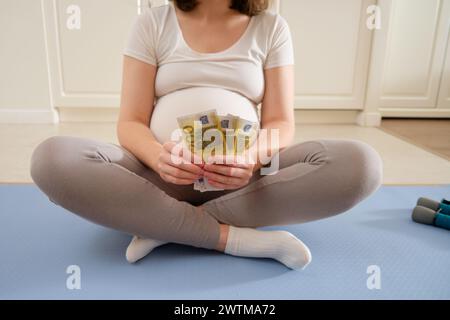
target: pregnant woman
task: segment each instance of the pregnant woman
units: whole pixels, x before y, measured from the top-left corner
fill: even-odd
[[[260,227],[303,223],[332,216],[346,211],[373,193],[381,183],[382,163],[376,151],[365,143],[350,139],[322,139],[293,144],[294,128],[293,102],[294,88],[292,39],[287,23],[280,15],[267,11],[268,0],[176,0],[166,5],[147,9],[136,18],[125,48],[120,116],[117,125],[118,145],[75,137],[55,136],[43,141],[34,151],[31,161],[31,174],[34,181],[52,202],[90,221],[134,235],[126,253],[127,260],[134,263],[156,247],[168,243],[176,243],[220,251],[234,256],[272,258],[292,269],[303,269],[311,260],[311,253],[305,244],[290,232],[255,229]],[[264,164],[257,157],[255,163],[198,164],[180,160],[173,153],[175,143],[170,140],[171,132],[177,128],[177,117],[215,108],[222,115],[230,113],[252,121],[260,121],[260,129],[279,129],[279,149],[269,151],[271,156],[278,155],[279,169],[276,174],[264,175],[260,171]],[[211,185],[223,191],[200,192],[193,189],[193,183],[201,177],[206,177]],[[261,104],[260,116],[255,110]]]

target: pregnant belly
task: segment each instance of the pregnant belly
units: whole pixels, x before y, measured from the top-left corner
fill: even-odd
[[[232,91],[218,88],[204,87],[195,87],[176,91],[159,98],[154,108],[150,124],[150,128],[156,139],[161,143],[170,141],[172,132],[178,128],[177,117],[183,116],[208,110],[215,109],[218,115],[225,115],[229,113],[251,121],[259,122],[255,105],[252,101],[241,95]]]

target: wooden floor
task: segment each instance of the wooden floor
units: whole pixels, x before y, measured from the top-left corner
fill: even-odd
[[[383,119],[382,124],[380,128],[386,132],[396,136],[444,158],[450,160],[450,119],[392,119]]]

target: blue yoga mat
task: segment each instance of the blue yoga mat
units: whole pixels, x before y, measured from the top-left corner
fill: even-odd
[[[158,248],[138,264],[129,265],[123,256],[131,236],[92,224],[51,203],[34,185],[0,185],[0,299],[301,299],[450,299],[450,231],[416,223],[409,217],[418,197],[423,196],[438,200],[450,197],[450,186],[384,186],[371,196],[344,214],[332,218],[300,225],[277,227],[291,232],[303,240],[312,250],[313,260],[305,271],[291,271],[277,262],[267,259],[238,258],[207,250],[172,244]],[[67,267],[71,265],[79,266],[81,271],[80,279],[81,289],[70,290],[66,287]],[[368,278],[379,280],[375,288],[368,289]],[[273,226],[263,229],[278,229]]]

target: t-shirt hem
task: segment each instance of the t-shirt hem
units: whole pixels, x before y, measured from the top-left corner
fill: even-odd
[[[278,62],[280,63],[275,63],[266,65],[262,68],[265,70],[273,68],[287,66],[294,65],[294,63],[292,62]]]
[[[131,57],[146,63],[155,66],[157,66],[157,64],[155,60],[150,59],[147,57],[134,51],[128,50],[127,50],[122,53],[125,55]]]

